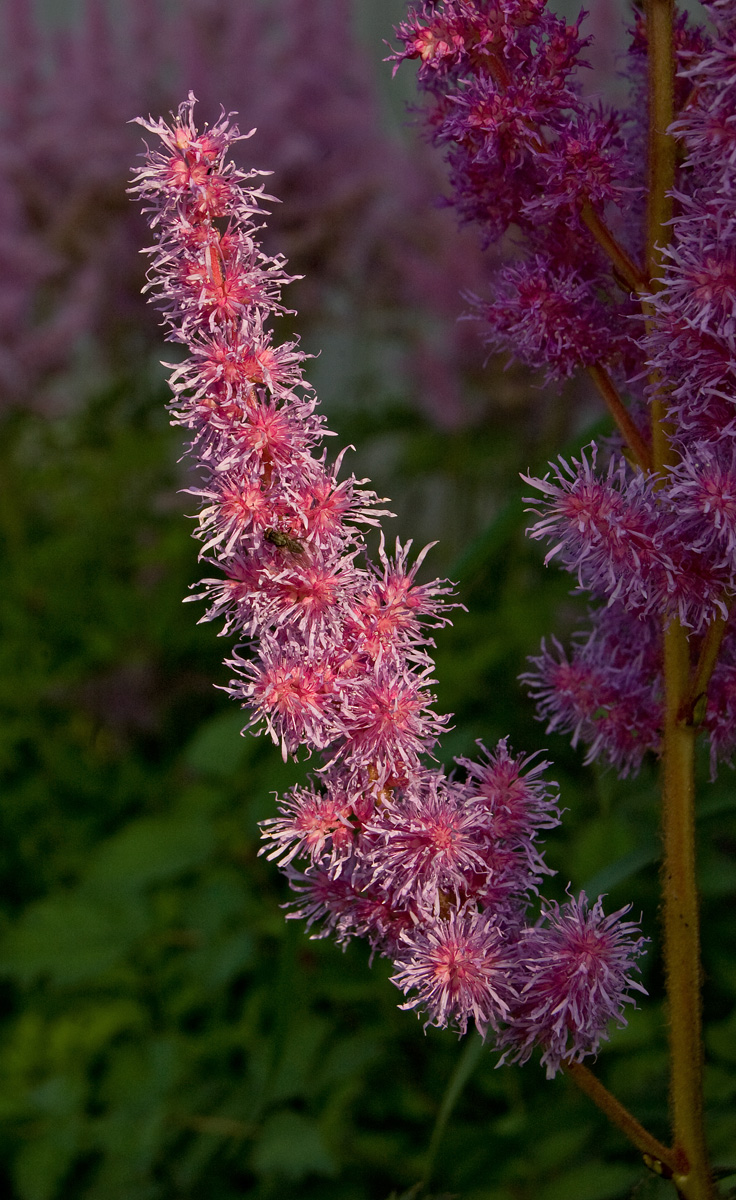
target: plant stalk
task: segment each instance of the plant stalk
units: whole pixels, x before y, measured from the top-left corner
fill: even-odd
[[[674,621],[664,634],[665,719],[662,780],[664,951],[668,1005],[670,1054],[670,1089],[674,1150],[679,1167],[672,1178],[680,1194],[687,1200],[710,1200],[715,1194],[709,1166],[703,1124],[702,1085],[703,1068],[699,920],[695,854],[694,783],[694,748],[696,728],[681,719],[681,707],[689,692],[690,658],[686,632]]]
[[[675,1163],[673,1182],[683,1200],[712,1200],[715,1193],[707,1155],[703,1123],[703,1069],[699,919],[695,856],[694,781],[695,725],[682,719],[691,688],[690,649],[686,632],[676,619],[664,624],[664,716],[662,766],[663,895],[664,957],[668,1003],[670,1056],[670,1097]],[[676,151],[674,139],[667,131],[674,118],[675,58],[673,32],[674,0],[645,0],[648,45],[649,148],[646,268],[651,281],[651,291],[657,291],[662,271],[662,250],[669,240]],[[668,435],[666,398],[653,377],[652,448],[654,471],[665,472],[677,459]]]

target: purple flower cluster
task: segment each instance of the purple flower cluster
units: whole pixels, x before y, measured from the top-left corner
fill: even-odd
[[[621,1019],[643,943],[633,925],[573,897],[561,908],[547,905],[536,923],[527,914],[547,874],[540,836],[560,822],[556,786],[545,777],[549,763],[513,753],[505,740],[477,761],[459,760],[457,778],[438,767],[432,753],[449,719],[434,710],[431,630],[447,623],[453,606],[447,581],[418,582],[424,551],[410,563],[410,544],[387,551],[381,534],[377,563],[367,559],[362,527],[378,525],[385,511],[362,479],[338,479],[342,457],[329,464],[323,446],[325,428],[301,369],[304,355],[295,342],[275,346],[265,321],[281,313],[280,288],[289,279],[283,258],[265,256],[254,235],[267,197],[254,178],[236,169],[227,155],[240,133],[227,117],[198,133],[192,95],[172,122],[140,121],[163,145],[149,153],[132,189],[143,200],[156,241],[148,284],[165,315],[169,340],[185,347],[188,356],[171,370],[173,418],[193,433],[190,449],[204,480],[198,489],[201,558],[221,573],[203,581],[199,595],[210,602],[206,618],[223,617],[226,630],[250,639],[233,655],[230,694],[250,711],[249,727],[267,731],[286,756],[319,750],[321,760],[308,787],[296,786],[278,802],[278,815],[263,823],[264,852],[285,871],[296,894],[290,915],[343,944],[358,935],[395,964],[394,981],[430,1024],[497,1031],[507,1054],[526,1059],[533,1044],[541,1044],[549,1073],[596,1050],[611,1019]]]
[[[604,462],[596,446],[569,461],[560,460],[544,478],[525,478],[539,492],[530,537],[550,542],[550,552],[594,599],[602,602],[567,654],[558,643],[542,649],[525,678],[550,729],[565,731],[588,746],[588,762],[599,757],[625,774],[638,768],[646,752],[659,750],[662,719],[662,624],[677,619],[688,633],[695,680],[720,638],[720,650],[704,696],[694,695],[690,717],[710,738],[712,770],[736,750],[736,626],[730,616],[736,585],[736,283],[736,136],[734,63],[736,32],[734,5],[717,0],[706,5],[716,32],[691,25],[686,14],[677,16],[674,31],[676,118],[670,130],[679,145],[671,230],[661,228],[663,266],[651,276],[646,251],[646,188],[641,166],[647,137],[647,22],[637,14],[628,57],[631,107],[620,112],[585,97],[578,75],[587,41],[579,28],[548,12],[542,0],[447,0],[418,9],[396,31],[404,46],[394,59],[419,59],[419,78],[429,96],[428,123],[433,141],[446,148],[455,205],[463,218],[478,221],[490,241],[513,227],[519,234],[520,261],[499,271],[492,300],[477,305],[490,326],[489,343],[555,378],[587,367],[616,419],[620,436]],[[668,447],[658,459],[647,428],[647,404],[660,406]]]
[[[498,240],[512,226],[523,232],[528,254],[512,267],[502,268],[492,302],[478,304],[479,313],[488,325],[488,343],[493,349],[508,351],[533,367],[543,367],[551,379],[568,376],[577,365],[624,357],[628,339],[627,316],[633,309],[582,218],[589,210],[600,215],[609,205],[629,208],[638,191],[637,166],[627,147],[625,115],[584,101],[574,73],[589,39],[580,34],[580,20],[572,26],[546,9],[545,0],[448,0],[416,10],[395,31],[405,47],[394,60],[419,59],[419,81],[431,99],[426,115],[433,140],[447,151],[453,202],[463,220],[479,223],[487,243]]]

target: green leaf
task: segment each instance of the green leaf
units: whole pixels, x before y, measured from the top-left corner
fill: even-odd
[[[218,777],[224,777],[232,774],[253,749],[255,742],[252,737],[246,738],[240,734],[246,721],[243,713],[238,709],[219,713],[202,725],[186,749],[184,755],[184,760],[187,766],[198,773]]]
[[[60,1127],[54,1126],[46,1136],[36,1137],[21,1148],[15,1160],[13,1172],[19,1200],[50,1200],[58,1194],[58,1185],[76,1157],[78,1137],[75,1126],[66,1124]]]
[[[211,854],[214,844],[214,835],[211,825],[196,817],[146,817],[133,822],[101,846],[85,880],[84,889],[109,895],[128,894],[181,874],[202,864]]]
[[[523,521],[523,488],[517,488],[514,495],[507,501],[489,524],[470,543],[451,567],[450,576],[462,583],[471,578],[500,554],[517,533]]]
[[[133,912],[128,914],[130,920],[74,895],[66,894],[38,902],[27,909],[18,924],[10,929],[0,943],[0,974],[10,975],[26,985],[39,976],[47,975],[55,982],[62,985],[76,984],[95,978],[121,960],[139,931]]]
[[[289,1112],[281,1112],[271,1117],[265,1124],[261,1138],[253,1154],[254,1166],[259,1173],[280,1175],[293,1180],[299,1180],[310,1174],[334,1176],[338,1169],[336,1162],[325,1146],[316,1122],[300,1114]]]
[[[696,820],[706,819],[714,815],[719,815],[726,812],[730,812],[736,810],[736,795],[732,790],[724,794],[717,794],[699,802],[696,811]]]
[[[324,1054],[324,1049],[329,1031],[328,1023],[316,1015],[297,1013],[291,1022],[287,1037],[282,1049],[278,1066],[272,1085],[272,1095],[274,1099],[283,1100],[289,1097],[298,1097],[311,1095],[318,1080],[318,1073]]]
[[[706,1043],[709,1050],[717,1057],[728,1063],[736,1065],[736,1010],[724,1021],[710,1025],[706,1032]]]
[[[220,990],[253,961],[254,953],[254,941],[247,931],[235,933],[225,939],[204,946],[201,950],[195,951],[190,955],[189,964],[192,973],[207,990]]]

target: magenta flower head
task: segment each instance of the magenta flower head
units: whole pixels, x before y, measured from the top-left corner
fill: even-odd
[[[514,974],[513,955],[501,932],[490,919],[477,913],[456,911],[427,931],[404,934],[402,949],[396,957],[398,968],[392,981],[406,993],[413,991],[416,995],[400,1007],[407,1009],[421,1007],[427,1014],[426,1025],[445,1027],[453,1024],[462,1035],[467,1031],[468,1020],[472,1017],[479,1032],[484,1036],[489,1026],[495,1030],[507,1017],[515,994],[512,981]]]
[[[550,908],[543,927],[529,916],[547,874],[541,836],[560,822],[557,786],[546,777],[549,762],[512,753],[506,738],[476,761],[459,759],[457,777],[437,766],[435,751],[450,718],[435,711],[432,632],[448,622],[453,603],[448,581],[419,582],[417,574],[429,547],[410,561],[410,541],[389,555],[381,532],[377,563],[368,560],[363,530],[389,515],[362,480],[341,476],[343,455],[328,464],[316,401],[301,371],[305,356],[294,341],[278,347],[265,324],[282,313],[281,288],[289,279],[283,258],[264,255],[255,234],[268,199],[254,173],[238,171],[227,156],[241,134],[224,113],[211,129],[197,130],[192,95],[171,121],[142,121],[163,147],[149,152],[133,189],[144,202],[155,238],[148,286],[164,313],[169,339],[184,347],[185,360],[171,368],[172,417],[192,432],[190,448],[202,480],[188,492],[197,500],[200,558],[217,573],[202,580],[195,598],[209,601],[204,619],[224,618],[224,631],[240,640],[228,663],[235,674],[227,690],[246,710],[245,727],[267,732],[287,758],[315,754],[315,769],[308,787],[296,786],[276,802],[279,814],[262,822],[263,852],[285,872],[295,894],[288,916],[305,920],[314,937],[331,935],[342,945],[357,936],[394,963],[393,980],[428,1024],[511,1032],[518,1017],[524,1054],[535,1039],[528,1020],[529,963],[543,961],[542,928],[555,928]],[[577,1053],[594,1052],[590,1012],[578,997]],[[598,904],[594,913],[624,966],[626,937],[617,933],[620,914],[606,921]],[[595,1000],[597,1026],[604,1024],[604,1005]],[[612,987],[608,1015],[616,1016]]]
[[[612,1020],[625,1026],[624,1004],[634,1002],[631,989],[646,994],[646,989],[632,975],[645,944],[635,923],[623,920],[629,907],[605,917],[601,897],[590,908],[584,892],[576,899],[572,897],[561,907],[555,903],[548,904],[538,925],[526,931],[516,950],[519,969],[528,975],[499,1044],[510,1047],[503,1057],[525,1063],[535,1045],[541,1045],[548,1078],[553,1077],[563,1062],[579,1062],[587,1055],[596,1054]]]

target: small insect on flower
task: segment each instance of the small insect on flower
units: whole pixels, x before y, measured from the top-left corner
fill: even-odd
[[[304,547],[300,541],[288,534],[280,530],[273,528],[267,528],[264,532],[264,540],[277,548],[287,550],[294,554],[304,554]]]

